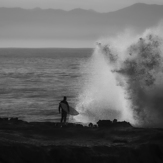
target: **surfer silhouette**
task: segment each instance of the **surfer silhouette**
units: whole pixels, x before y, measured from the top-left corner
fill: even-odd
[[[67,101],[67,97],[65,96],[64,95],[63,100],[59,103],[59,107],[58,110],[59,108],[59,113],[61,113],[61,124],[64,123],[65,124],[66,123],[67,115],[69,112],[69,105]]]

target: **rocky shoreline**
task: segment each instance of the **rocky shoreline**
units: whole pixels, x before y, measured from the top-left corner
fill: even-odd
[[[0,163],[37,163],[35,162],[44,163],[64,163],[68,162],[75,163],[103,163],[107,162],[120,163],[147,163],[157,163],[163,162],[163,129],[145,128],[136,128],[132,127],[129,123],[125,122],[116,122],[112,123],[108,121],[101,121],[102,126],[98,125],[98,126],[89,125],[88,127],[77,124],[68,124],[65,126],[61,127],[59,123],[41,122],[27,122],[14,118],[9,119],[7,118],[0,118]]]

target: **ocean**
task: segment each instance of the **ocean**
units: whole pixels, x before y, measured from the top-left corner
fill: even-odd
[[[76,106],[83,80],[84,73],[83,68],[93,52],[93,49],[85,48],[80,49],[54,48],[42,48],[38,49],[22,48],[1,48],[0,51],[0,117],[17,117],[20,119],[28,121],[39,121],[54,122],[59,121],[60,116],[58,113],[58,103],[62,100],[63,96],[67,96],[69,104],[73,107]]]

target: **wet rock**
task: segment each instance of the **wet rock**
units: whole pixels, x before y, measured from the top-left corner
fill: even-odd
[[[92,129],[93,125],[92,123],[91,123],[89,123],[89,127],[91,127]]]
[[[100,120],[97,122],[98,126],[98,127],[102,128],[103,127],[122,127],[123,128],[128,127],[132,127],[132,125],[128,122],[122,121],[124,122],[119,122],[115,119],[114,118],[113,122],[109,120]]]
[[[108,127],[112,126],[112,121],[108,120],[100,120],[97,122],[99,128],[100,127]]]

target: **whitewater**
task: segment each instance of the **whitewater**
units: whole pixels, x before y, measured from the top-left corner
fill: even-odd
[[[101,119],[110,120],[116,119],[120,121],[127,121],[136,126],[150,126],[154,127],[163,126],[163,77],[163,34],[161,26],[156,28],[148,29],[141,34],[136,35],[131,32],[127,31],[114,37],[101,39],[97,43],[93,53],[84,69],[80,70],[89,72],[83,76],[83,85],[80,90],[80,93],[78,97],[78,101],[75,108],[80,112],[79,116],[74,117],[74,121],[87,122],[96,122]]]

